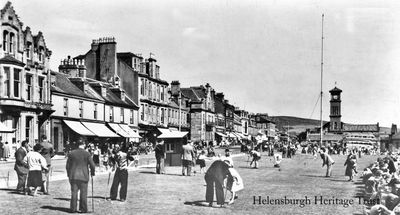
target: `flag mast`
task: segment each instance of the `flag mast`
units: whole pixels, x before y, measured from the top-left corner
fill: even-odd
[[[324,14],[322,14],[322,28],[321,45],[321,79],[320,86],[321,84],[320,101],[320,147],[322,146],[323,138],[323,129],[322,112],[322,107],[323,89],[323,84],[322,86],[323,78],[323,47],[324,37],[323,33],[324,27]]]

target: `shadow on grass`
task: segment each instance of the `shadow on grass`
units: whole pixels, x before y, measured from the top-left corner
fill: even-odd
[[[70,209],[68,208],[61,207],[47,206],[43,206],[40,208],[45,209],[57,211],[65,212],[69,213],[70,211]]]
[[[329,179],[330,181],[341,182],[350,182],[346,179]]]
[[[8,194],[25,195],[22,193],[21,193],[14,189],[7,188],[4,188],[0,189],[0,191],[7,191]]]
[[[302,176],[309,177],[322,178],[330,178],[322,175],[299,175]]]
[[[210,207],[207,205],[209,204],[204,201],[195,201],[189,202],[191,201],[187,201],[183,203],[186,205],[196,206],[205,207]]]

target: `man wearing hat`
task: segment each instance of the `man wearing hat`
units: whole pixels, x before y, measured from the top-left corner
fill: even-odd
[[[230,151],[227,147],[227,149],[225,149],[225,156],[221,158],[221,160],[226,161],[228,161],[230,166],[233,167],[233,161],[231,156],[230,155]]]
[[[130,154],[122,151],[119,144],[115,144],[115,146],[112,156],[111,154],[111,158],[114,162],[114,165],[113,170],[115,170],[115,172],[112,185],[110,192],[110,196],[109,200],[116,200],[118,192],[118,188],[121,183],[120,192],[120,201],[125,203],[127,194],[128,178],[128,171],[127,169],[129,160],[132,161],[134,160],[133,156]]]
[[[195,157],[193,148],[191,144],[191,141],[189,141],[184,145],[182,147],[182,174],[184,177],[185,173],[185,169],[188,177],[189,176],[191,175],[191,169],[193,164],[193,160]]]
[[[157,142],[154,152],[155,150],[156,163],[156,174],[165,174],[164,167],[165,152],[164,145],[164,141],[162,139],[158,139]]]
[[[85,151],[85,143],[80,140],[78,148],[69,153],[67,161],[66,166],[67,173],[71,187],[71,196],[70,209],[72,213],[77,212],[78,190],[80,193],[80,201],[79,206],[80,212],[86,213],[88,211],[87,206],[87,195],[89,176],[89,167],[90,167],[92,178],[95,174],[95,165],[89,152]]]

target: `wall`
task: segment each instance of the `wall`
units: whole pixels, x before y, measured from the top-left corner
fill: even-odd
[[[135,71],[124,62],[120,60],[118,60],[118,66],[117,73],[120,78],[121,84],[121,88],[125,91],[129,98],[131,98],[138,106],[139,102],[139,88],[138,77],[138,73]]]

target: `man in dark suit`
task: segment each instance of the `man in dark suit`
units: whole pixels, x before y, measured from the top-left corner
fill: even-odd
[[[165,174],[164,167],[165,152],[164,147],[164,142],[161,138],[159,141],[158,139],[154,152],[155,150],[155,155],[157,163],[156,164],[156,173],[159,174]]]
[[[27,193],[26,185],[25,187],[28,171],[29,173],[28,165],[24,160],[25,156],[26,156],[29,149],[28,143],[27,141],[23,141],[21,144],[21,146],[15,153],[16,162],[15,163],[14,169],[17,173],[18,178],[17,191],[22,193],[25,194]]]
[[[80,199],[79,208],[81,213],[88,213],[87,206],[87,195],[89,176],[89,167],[90,167],[92,178],[95,174],[95,165],[89,152],[84,149],[85,145],[83,141],[80,140],[78,149],[73,150],[68,156],[66,167],[67,173],[71,187],[71,197],[70,208],[72,213],[77,212],[77,205],[78,191],[80,191]]]
[[[225,198],[223,190],[224,179],[231,175],[229,171],[229,165],[225,162],[220,160],[216,160],[218,161],[213,162],[208,169],[205,175],[206,187],[206,202],[208,202],[210,207],[213,205],[214,193],[214,185],[215,187],[216,196],[217,200],[217,204],[223,207],[225,202]]]
[[[191,174],[191,168],[193,164],[193,160],[195,157],[193,148],[190,141],[188,141],[188,143],[182,146],[182,174],[184,177],[185,173],[185,169],[187,169],[187,176],[190,176]]]
[[[45,195],[48,195],[49,193],[49,185],[51,166],[51,158],[55,156],[55,152],[53,146],[47,139],[46,135],[42,135],[42,141],[40,144],[42,147],[42,149],[40,153],[46,160],[48,170],[44,170],[43,185],[42,190]]]

